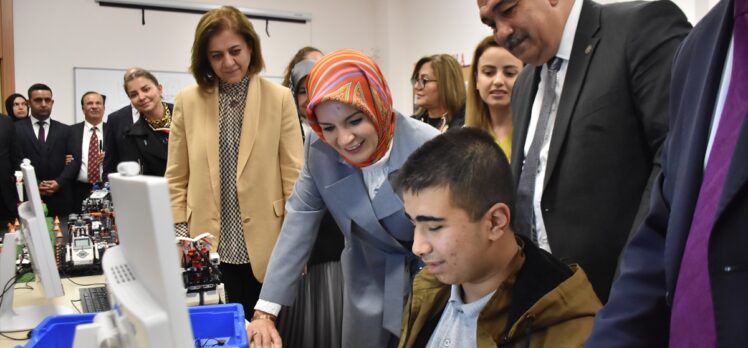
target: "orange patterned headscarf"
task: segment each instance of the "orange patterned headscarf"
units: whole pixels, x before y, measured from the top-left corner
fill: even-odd
[[[310,100],[307,109],[307,116],[310,126],[321,139],[325,140],[314,110],[320,103],[327,101],[334,101],[350,105],[364,113],[372,122],[377,130],[378,142],[376,150],[369,159],[360,163],[353,163],[343,156],[343,160],[356,167],[365,167],[375,162],[384,156],[388,150],[395,128],[395,114],[392,107],[392,97],[387,84],[377,64],[370,58],[361,52],[350,49],[336,51],[326,55],[315,64],[307,79],[307,90]]]

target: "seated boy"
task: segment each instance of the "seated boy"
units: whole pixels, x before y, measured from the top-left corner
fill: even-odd
[[[436,137],[412,154],[399,172],[395,185],[403,198],[406,213],[415,226],[413,252],[423,260],[425,267],[415,277],[410,298],[404,310],[399,347],[581,347],[591,331],[594,315],[602,307],[583,270],[576,265],[568,266],[534,245],[528,238],[514,234],[511,225],[514,188],[508,160],[489,134],[476,129],[465,128]]]

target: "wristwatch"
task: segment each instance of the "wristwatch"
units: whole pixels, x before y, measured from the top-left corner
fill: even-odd
[[[255,311],[251,320],[252,321],[259,319],[266,319],[275,322],[277,317],[273,315],[263,312],[256,310]]]

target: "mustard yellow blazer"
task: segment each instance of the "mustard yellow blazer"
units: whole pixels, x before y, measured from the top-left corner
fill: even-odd
[[[283,221],[285,201],[290,195],[301,168],[303,160],[303,147],[296,107],[289,90],[258,76],[252,76],[249,83],[242,127],[236,174],[238,197],[246,246],[255,278],[262,283],[264,278],[269,258],[275,244]],[[192,237],[208,231],[216,237],[215,246],[220,240],[220,183],[218,125],[218,87],[206,92],[195,85],[184,89],[176,95],[170,136],[167,163],[165,176],[169,184],[174,223],[186,222]]]

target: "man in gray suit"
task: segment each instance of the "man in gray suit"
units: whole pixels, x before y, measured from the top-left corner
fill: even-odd
[[[512,170],[518,186],[515,228],[563,261],[580,264],[587,272],[598,296],[605,303],[616,270],[618,257],[637,219],[640,206],[646,207],[650,182],[659,170],[659,151],[667,131],[670,67],[676,48],[691,27],[682,12],[670,1],[632,2],[601,5],[589,0],[478,0],[481,20],[493,29],[496,41],[528,65],[515,83],[512,103],[514,123]]]

